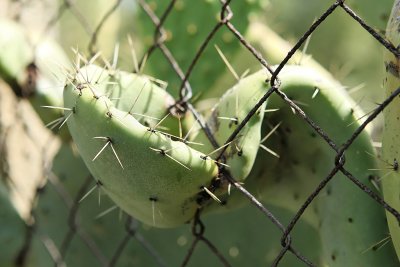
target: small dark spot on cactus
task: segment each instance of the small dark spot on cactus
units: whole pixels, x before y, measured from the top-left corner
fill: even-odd
[[[74,107],[76,106],[72,107],[72,113],[74,113],[75,115],[76,111],[76,107]]]
[[[51,213],[50,210],[52,210],[47,207],[42,207],[41,210],[42,214],[45,216],[49,215]]]
[[[348,220],[349,223],[353,223],[353,218],[349,217]]]
[[[227,205],[227,200],[221,200],[221,201],[220,205],[224,206]]]
[[[265,83],[269,83],[270,81],[270,79],[268,77],[265,81]]]
[[[336,256],[333,252],[331,256],[332,261],[335,261],[336,260]]]
[[[286,127],[285,130],[287,133],[291,133],[293,131],[288,127]]]
[[[242,156],[243,154],[243,149],[239,149],[239,151],[237,153],[238,156]]]
[[[397,172],[399,169],[399,164],[396,158],[395,157],[393,164],[393,170]]]
[[[398,78],[400,78],[399,71],[399,67],[396,63],[391,61],[392,62],[385,62],[385,66],[386,72],[387,72]]]
[[[146,130],[152,133],[156,133],[156,130],[153,128],[150,127]]]
[[[146,119],[144,122],[143,120],[143,125],[147,127],[151,126],[150,125],[148,121]]]
[[[209,159],[208,158],[208,156],[206,155],[200,155],[200,159],[205,160]]]
[[[375,245],[370,249],[373,251],[377,251],[379,248],[379,244]]]
[[[109,111],[106,112],[107,117],[109,117],[111,119],[113,116],[113,114]]]
[[[311,170],[312,174],[316,174],[316,168],[315,167],[311,167]]]
[[[313,210],[316,215],[320,214],[319,213],[317,205],[313,205]]]
[[[103,182],[102,184],[101,180],[98,180],[96,183],[97,186],[103,186]]]
[[[350,110],[350,111],[351,116],[354,112],[354,109],[352,107]]]
[[[294,200],[298,200],[300,197],[300,195],[299,194],[295,192],[293,196]]]
[[[264,170],[265,169],[261,168],[258,170],[257,177],[258,178],[262,178],[263,173],[264,175]]]
[[[60,174],[59,177],[60,181],[64,182],[65,180],[66,182],[67,177],[68,176],[64,174]]]
[[[287,145],[287,140],[285,138],[281,138],[280,142],[281,142],[282,145],[286,147]]]
[[[153,196],[149,197],[149,200],[153,202],[157,202],[158,200],[158,198],[156,197]]]
[[[86,85],[81,83],[80,83],[76,85],[76,89],[80,91],[80,94],[82,90],[86,88]]]
[[[327,187],[326,192],[328,196],[332,194],[332,188],[328,186]]]
[[[318,135],[314,132],[310,132],[312,133],[310,134],[312,138],[316,138],[317,136]]]
[[[218,119],[219,115],[219,111],[217,109],[212,112],[209,122],[209,126],[213,132],[217,132],[220,126],[220,120]]]
[[[235,117],[231,119],[229,124],[228,127],[230,128],[234,125],[238,125],[239,123],[239,121],[237,117]]]

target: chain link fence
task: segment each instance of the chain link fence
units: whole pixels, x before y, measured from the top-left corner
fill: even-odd
[[[399,58],[399,51],[347,5],[345,0],[327,1],[327,9],[319,15],[275,68],[269,62],[246,38],[233,21],[235,14],[232,8],[236,1],[221,1],[219,18],[202,42],[187,65],[182,67],[168,46],[169,30],[164,25],[182,3],[195,10],[196,2],[171,0],[163,12],[154,12],[156,1],[137,0],[133,5],[121,0],[111,1],[100,19],[93,23],[89,21],[87,12],[80,9],[75,1],[63,0],[54,7],[54,2],[38,1],[11,1],[6,9],[18,20],[28,9],[41,10],[45,8],[55,11],[47,13],[46,22],[41,24],[42,32],[39,38],[49,35],[58,35],[54,29],[63,16],[74,17],[74,22],[86,35],[84,42],[90,58],[100,50],[99,38],[115,40],[110,35],[116,28],[105,29],[116,11],[126,7],[140,8],[153,24],[152,39],[148,40],[148,47],[144,47],[144,56],[138,63],[139,70],[153,57],[164,57],[179,80],[176,100],[179,107],[187,110],[197,118],[215,148],[225,144],[217,144],[208,126],[192,103],[193,92],[191,78],[196,72],[196,67],[206,49],[212,45],[215,37],[222,31],[228,32],[233,39],[273,76],[264,85],[269,88],[263,96],[227,140],[225,145],[234,140],[263,103],[272,95],[278,95],[319,137],[330,147],[335,158],[330,171],[312,191],[295,214],[276,215],[274,207],[265,206],[255,195],[246,190],[246,186],[236,182],[227,171],[223,172],[225,179],[248,199],[250,206],[232,215],[222,214],[228,221],[241,219],[244,223],[238,222],[230,230],[217,219],[203,217],[199,210],[190,226],[182,227],[170,235],[167,230],[149,229],[125,214],[119,214],[115,206],[106,197],[102,197],[101,186],[95,182],[88,172],[82,178],[85,169],[77,159],[76,170],[53,171],[66,159],[54,157],[60,144],[55,138],[45,132],[38,133],[35,129],[40,128],[40,123],[26,117],[28,107],[23,101],[14,100],[19,113],[7,121],[5,115],[1,116],[0,151],[2,151],[1,176],[19,190],[24,181],[20,182],[12,176],[18,175],[29,181],[29,174],[16,174],[9,171],[13,158],[5,152],[13,150],[6,146],[16,132],[23,132],[20,139],[28,139],[29,147],[22,149],[28,158],[39,158],[40,169],[32,172],[37,176],[36,182],[28,187],[36,187],[32,194],[20,192],[28,205],[21,205],[26,223],[24,242],[15,259],[16,266],[28,266],[35,242],[41,243],[56,266],[78,266],[80,258],[69,258],[73,263],[67,262],[68,255],[78,255],[76,250],[85,251],[92,259],[93,266],[117,266],[125,264],[145,266],[171,266],[163,257],[167,254],[165,247],[175,248],[177,261],[172,264],[189,267],[195,261],[201,261],[202,255],[210,255],[213,263],[229,267],[240,252],[240,246],[252,246],[252,244],[238,244],[229,246],[229,250],[221,250],[219,239],[242,231],[251,237],[251,228],[259,229],[260,244],[268,238],[275,238],[276,246],[266,255],[251,255],[267,258],[264,262],[276,267],[288,258],[297,266],[314,266],[317,259],[301,247],[307,240],[296,240],[295,228],[308,231],[312,239],[312,231],[299,222],[315,198],[325,190],[337,173],[341,173],[352,183],[400,221],[400,214],[383,200],[382,196],[347,170],[345,155],[348,149],[365,129],[399,93],[399,89],[375,107],[362,124],[344,143],[337,143],[304,112],[301,105],[291,100],[280,90],[279,75],[282,69],[302,47],[314,32],[324,24],[327,18],[336,12],[344,12],[357,24],[388,51]],[[130,261],[128,255],[146,254],[147,263]],[[256,213],[258,217],[251,222],[245,219],[246,215]],[[90,203],[102,202],[96,211]],[[219,151],[217,160],[221,158],[227,146]],[[50,223],[50,217],[57,221],[56,225]],[[3,91],[2,98],[11,99]],[[99,197],[91,193],[95,190],[99,191]],[[59,233],[56,237],[51,236],[51,231]],[[68,151],[73,159],[74,151]],[[80,183],[71,182],[72,177]],[[186,29],[188,25],[178,25]]]

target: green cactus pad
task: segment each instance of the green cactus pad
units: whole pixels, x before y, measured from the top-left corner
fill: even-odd
[[[82,75],[78,75],[73,84],[68,85],[64,91],[64,99],[65,107],[70,108],[71,115],[67,123],[73,138],[86,164],[95,178],[112,199],[125,211],[141,221],[160,227],[172,227],[188,221],[192,218],[197,208],[196,195],[217,176],[217,165],[210,160],[205,160],[203,154],[192,149],[182,142],[170,140],[170,137],[152,128],[144,126],[128,113],[115,108],[113,103],[103,94],[98,91],[95,82],[91,83],[84,79]]]
[[[265,82],[270,76],[265,69],[248,77],[241,79],[238,83],[225,93],[217,104],[216,104],[207,120],[210,129],[217,142],[222,145],[235,130],[263,95],[267,92],[269,85]],[[264,116],[264,112],[265,102],[256,113],[242,129],[237,138],[232,141],[228,146],[225,152],[226,162],[231,173],[236,180],[243,181],[250,172],[257,154],[260,145],[262,120]],[[200,131],[198,135],[193,138],[193,141],[204,144],[203,146],[199,146],[199,150],[205,153],[211,153],[214,149],[207,139],[203,131]]]
[[[382,144],[382,158],[384,163],[382,167],[383,171],[382,186],[385,200],[394,208],[400,212],[400,173],[398,163],[400,159],[400,100],[397,96],[384,110],[384,126]],[[384,83],[386,96],[389,97],[394,91],[400,87],[400,82],[399,59],[389,52],[385,50],[385,59],[386,76]],[[386,35],[389,41],[398,49],[400,42],[399,26],[400,6],[400,2],[397,0],[394,4],[389,20],[386,31]],[[399,223],[395,217],[391,214],[387,212],[387,217],[389,225],[391,238],[396,249],[398,257],[400,258],[400,228]]]

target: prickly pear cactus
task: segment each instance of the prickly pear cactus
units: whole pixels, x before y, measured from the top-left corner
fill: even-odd
[[[334,167],[335,153],[321,137],[310,127],[304,125],[304,121],[294,114],[293,110],[278,96],[272,94],[266,107],[269,111],[264,115],[263,136],[269,136],[261,143],[264,148],[259,153],[249,176],[244,182],[244,186],[266,203],[297,212],[306,199],[318,185],[322,178],[326,177]],[[341,174],[339,172],[308,208],[302,218],[311,224],[319,234],[322,250],[320,255],[323,266],[397,266],[398,263],[390,244],[378,249],[374,245],[387,238],[387,228],[385,224],[383,208]],[[299,66],[286,66],[279,75],[281,82],[280,89],[293,101],[298,104],[313,121],[318,125],[338,144],[344,143],[360,124],[358,119],[361,115],[340,84],[326,78],[313,69]],[[376,160],[372,156],[374,152],[368,135],[364,132],[346,152],[347,162],[344,167],[366,185],[373,187],[370,181],[374,174],[370,169],[378,168]],[[233,191],[226,207],[239,203],[237,192]]]
[[[193,216],[198,206],[197,201],[197,194],[203,191],[218,175],[217,165],[203,154],[191,148],[181,141],[173,141],[170,136],[151,127],[147,127],[139,123],[129,112],[118,109],[105,94],[98,90],[94,79],[85,77],[85,72],[78,71],[78,76],[64,89],[64,105],[69,111],[70,117],[67,122],[71,134],[86,164],[95,178],[109,196],[125,211],[141,221],[160,227],[172,227],[189,221]]]
[[[399,170],[400,150],[400,100],[397,96],[384,110],[384,127],[382,143],[382,158],[384,163],[382,169],[386,171],[382,173],[382,183],[385,200],[394,208],[399,211],[400,209],[400,174]],[[385,50],[385,59],[386,77],[384,81],[385,92],[387,97],[391,95],[394,91],[400,87],[399,59],[389,52]],[[400,1],[395,0],[393,8],[386,30],[386,35],[389,41],[398,49],[400,42],[399,28],[400,26],[399,20],[400,12]],[[389,225],[391,238],[396,249],[398,257],[400,258],[400,228],[399,223],[395,217],[387,212],[387,217]]]

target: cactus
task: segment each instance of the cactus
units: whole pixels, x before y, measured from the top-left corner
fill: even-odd
[[[63,51],[49,41],[32,46],[26,32],[15,23],[0,20],[0,48],[8,53],[0,54],[0,76],[10,84],[19,96],[28,97],[45,124],[52,121],[67,124],[75,143],[64,143],[53,163],[49,182],[40,194],[38,205],[34,210],[35,236],[31,243],[27,265],[48,266],[55,262],[48,254],[49,239],[58,250],[67,265],[112,265],[110,260],[127,234],[123,221],[112,213],[94,218],[109,206],[119,208],[134,218],[130,227],[138,240],[145,239],[154,247],[157,257],[145,251],[139,242],[130,242],[118,259],[119,266],[151,266],[156,264],[174,266],[181,264],[194,237],[189,225],[197,211],[202,211],[202,220],[207,226],[206,236],[231,263],[238,266],[271,264],[281,248],[279,244],[280,232],[273,226],[265,225],[265,218],[251,207],[241,207],[248,202],[242,194],[230,187],[220,172],[222,165],[254,195],[263,201],[285,225],[318,184],[333,169],[336,153],[312,128],[308,127],[279,96],[273,93],[229,144],[220,160],[203,130],[194,128],[198,123],[192,116],[182,116],[174,105],[181,81],[157,48],[144,66],[145,70],[170,83],[168,92],[155,83],[155,79],[140,73],[129,73],[115,69],[106,62],[107,68],[96,67],[94,58],[68,74],[61,67],[70,67]],[[391,243],[380,249],[378,243],[388,237],[384,209],[339,172],[316,197],[293,230],[293,245],[314,262],[322,266],[395,266],[399,264]],[[221,75],[225,68],[214,47],[215,42],[229,59],[235,56],[241,70],[257,65],[246,61],[251,55],[236,42],[232,33],[221,24],[221,28],[208,44],[189,78],[194,94],[193,102],[212,96],[221,97],[206,119],[218,144],[223,145],[268,89],[270,74],[263,70],[246,77],[242,75],[231,89],[225,93],[226,76]],[[279,75],[279,89],[291,100],[300,105],[307,115],[339,145],[346,141],[360,124],[358,119],[361,115],[340,84],[315,61],[305,58],[300,66],[285,66]],[[197,51],[219,19],[222,1],[212,0],[191,1],[178,0],[162,26],[166,29],[165,44],[184,71],[188,69]],[[382,180],[385,197],[394,208],[400,209],[397,139],[399,110],[394,102],[385,112],[386,126],[383,143],[383,158],[392,168]],[[231,1],[234,17],[230,20],[241,33],[249,29],[246,40],[266,50],[267,60],[276,57],[278,62],[285,54],[273,53],[276,36],[257,22],[248,27],[249,9],[260,11],[261,1]],[[346,151],[347,162],[344,167],[363,183],[370,186],[377,163],[368,133],[362,133]],[[7,194],[0,185],[0,203],[3,207],[1,226],[13,229],[27,227],[16,214]],[[74,216],[67,194],[78,198],[91,174],[95,180],[91,183],[111,198],[103,197],[99,206],[96,194],[88,194],[82,202],[73,202],[80,207]],[[154,26],[142,11],[138,11],[136,21],[144,27],[138,31],[138,40],[150,46],[154,41]],[[397,89],[399,76],[397,59],[389,55],[385,62],[388,76],[385,82],[388,95]],[[215,265],[221,262],[216,257],[210,257],[209,247],[199,245],[190,259],[193,266]],[[0,257],[0,266],[10,266],[25,237],[18,234]],[[388,36],[396,47],[399,42],[396,38],[400,4],[396,1],[388,29]],[[394,246],[400,251],[400,232],[398,223],[389,213],[388,220]],[[109,49],[117,31],[112,26],[120,21],[114,15],[114,22],[106,23],[112,31],[105,42],[100,41],[98,47]],[[77,12],[81,7],[65,3],[90,35],[94,29]],[[154,1],[148,4],[159,18],[170,2]],[[94,247],[85,246],[80,230],[87,234],[105,258],[93,254]],[[283,266],[295,266],[299,260],[285,257]],[[68,249],[64,250],[68,232],[75,232]],[[9,229],[0,235],[0,241],[9,240]],[[298,63],[299,53],[288,64]],[[215,211],[231,211],[223,214],[209,214]],[[89,49],[92,54],[97,50],[96,44]],[[73,151],[75,144],[81,156]]]
[[[382,185],[385,199],[395,210],[400,210],[400,176],[398,162],[400,159],[400,145],[399,141],[400,125],[400,100],[397,96],[384,110],[384,128],[382,140],[382,159],[384,163],[382,169],[386,171],[382,173]],[[399,59],[389,52],[385,50],[385,57],[386,77],[384,81],[386,96],[389,97],[395,90],[399,88],[400,84]],[[393,7],[388,23],[386,31],[386,35],[389,41],[398,49],[400,44],[399,30],[400,2],[395,0]],[[400,230],[399,223],[395,217],[391,214],[387,212],[387,217],[390,230],[390,235],[396,249],[398,257],[400,258]]]
[[[70,109],[71,116],[67,123],[72,136],[86,164],[98,182],[111,198],[129,214],[142,221],[161,227],[170,227],[189,221],[193,216],[197,208],[196,195],[217,178],[217,166],[213,161],[205,159],[205,155],[191,148],[181,141],[174,141],[168,136],[151,127],[145,127],[127,112],[117,109],[107,97],[96,89],[95,80],[86,77],[84,72],[79,72],[73,83],[67,86],[64,91],[64,103],[66,108]]]
[[[207,122],[213,135],[218,143],[222,145],[245,118],[250,111],[268,89],[268,84],[264,81],[271,76],[266,70],[262,70],[241,80],[221,97],[220,101],[216,104],[208,118]],[[239,181],[243,181],[249,173],[255,160],[260,143],[261,137],[261,128],[264,112],[265,102],[259,109],[256,115],[251,118],[241,131],[241,134],[230,143],[225,152],[226,162],[233,177]],[[198,147],[204,153],[209,153],[215,149],[209,143],[203,131],[200,131],[199,134],[192,138],[194,142],[206,144]]]
[[[244,185],[257,196],[262,196],[265,203],[283,207],[296,212],[322,178],[327,176],[333,167],[335,152],[309,127],[304,127],[304,121],[297,117],[280,97],[272,95],[266,109],[280,109],[275,112],[267,113],[264,119],[264,133],[270,132],[272,127],[281,123],[265,144],[279,155],[279,158],[264,151],[260,152],[250,175]],[[321,261],[327,266],[397,266],[392,247],[388,245],[380,250],[372,247],[388,236],[382,207],[349,181],[339,172],[320,194],[303,216],[319,233],[322,246]],[[359,125],[357,117],[361,116],[355,105],[346,94],[341,85],[319,75],[317,71],[306,67],[294,66],[285,66],[279,76],[282,83],[280,88],[291,100],[300,105],[307,115],[331,137],[337,145],[346,141]],[[374,153],[368,134],[362,133],[346,152],[347,162],[344,167],[364,184],[371,185],[370,180],[374,173],[367,170],[377,168],[377,160],[370,156]]]

